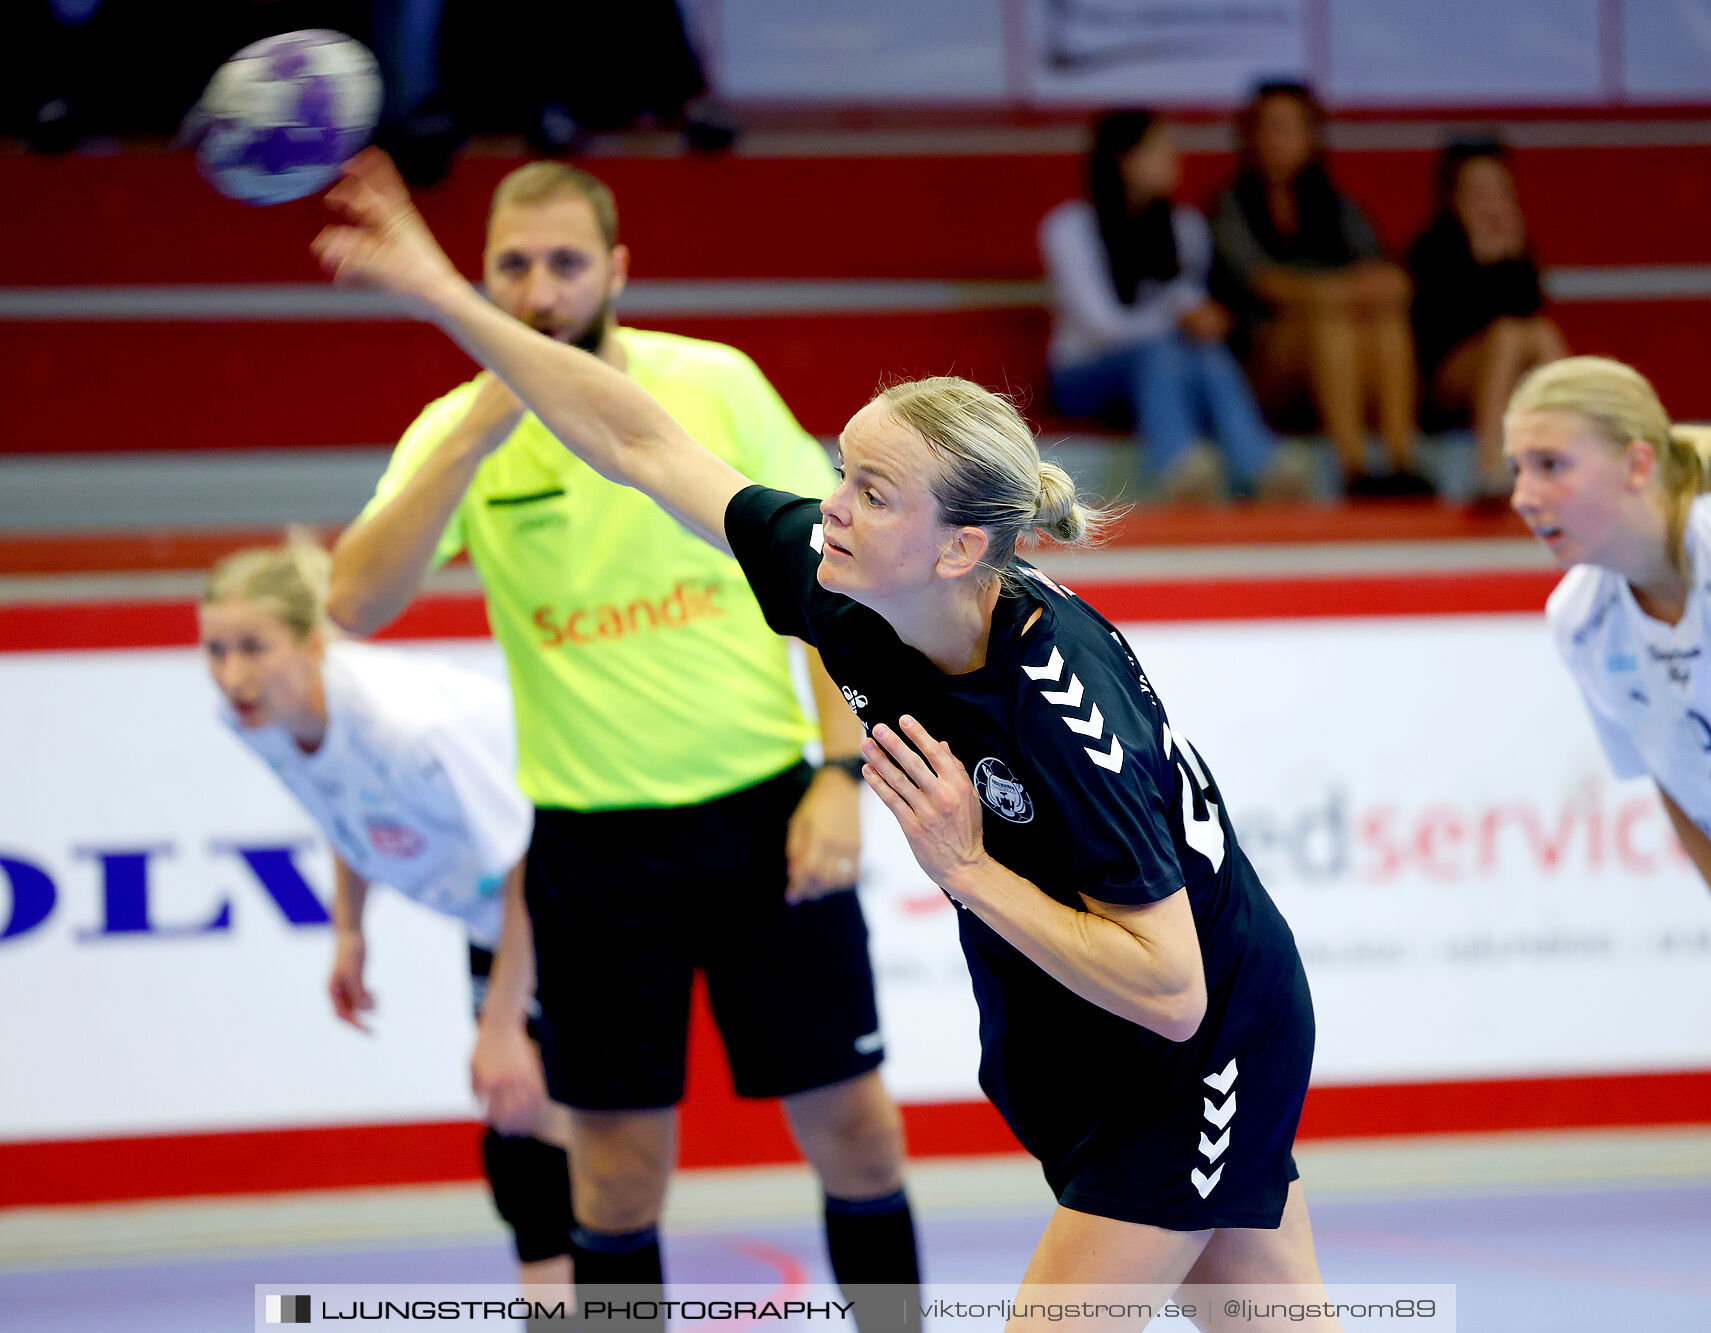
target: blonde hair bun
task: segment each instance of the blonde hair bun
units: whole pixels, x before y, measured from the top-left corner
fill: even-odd
[[[1702,467],[1711,475],[1711,425],[1696,423],[1684,424],[1678,423],[1671,426],[1670,433],[1673,440],[1691,449],[1699,455]]]
[[[1062,542],[1073,544],[1081,542],[1088,534],[1090,526],[1090,513],[1078,500],[1075,482],[1063,468],[1054,463],[1042,462],[1039,466],[1040,499],[1034,522],[1036,528]]]

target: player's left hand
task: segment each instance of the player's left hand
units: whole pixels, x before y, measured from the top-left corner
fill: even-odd
[[[788,822],[786,848],[788,877],[784,900],[791,904],[806,902],[856,885],[861,853],[859,821],[860,786],[837,768],[823,768],[818,772]]]
[[[365,940],[360,930],[337,932],[335,954],[327,985],[335,1016],[365,1034],[371,1035],[371,1031],[362,1016],[376,1007],[375,999],[365,986],[363,977],[365,965]]]
[[[483,1107],[485,1121],[502,1134],[523,1134],[531,1130],[548,1095],[539,1055],[521,1023],[482,1023],[478,1027],[477,1039],[470,1061],[472,1089]]]
[[[937,884],[946,888],[968,870],[985,861],[981,806],[968,772],[945,743],[937,741],[912,717],[905,715],[900,720],[903,736],[881,723],[861,745],[867,764],[863,776],[895,816],[921,868]]]
[[[361,151],[343,165],[341,179],[326,193],[325,203],[341,220],[325,227],[313,242],[313,251],[323,268],[340,284],[379,287],[410,302],[421,314],[433,314],[436,293],[465,283],[415,208],[405,184],[388,155],[372,146]]]

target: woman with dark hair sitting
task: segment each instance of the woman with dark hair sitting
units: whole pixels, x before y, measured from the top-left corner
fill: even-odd
[[[1324,114],[1306,85],[1282,82],[1261,84],[1238,118],[1240,169],[1234,183],[1216,199],[1211,220],[1221,279],[1237,318],[1259,399],[1274,413],[1285,412],[1306,397],[1333,443],[1351,495],[1417,495],[1430,493],[1431,485],[1411,469],[1416,429],[1416,367],[1408,319],[1409,283],[1405,273],[1385,258],[1377,236],[1357,203],[1336,188],[1325,166],[1321,130]],[[1377,474],[1367,470],[1365,435],[1369,412],[1375,417],[1391,471]]]
[[[1120,110],[1102,116],[1095,128],[1088,172],[1088,198],[1066,201],[1047,215],[1040,228],[1040,247],[1054,295],[1054,322],[1049,354],[1054,402],[1073,416],[1120,419],[1137,425],[1148,463],[1167,499],[1203,501],[1222,498],[1226,472],[1238,493],[1279,497],[1304,493],[1308,476],[1299,454],[1279,454],[1244,375],[1226,343],[1231,316],[1206,293],[1212,258],[1210,230],[1200,213],[1172,200],[1181,175],[1171,127],[1148,110]],[[1202,433],[1210,436],[1222,454],[1196,443]]]
[[[1543,294],[1507,152],[1497,139],[1455,140],[1445,148],[1437,170],[1437,214],[1409,252],[1408,266],[1414,280],[1413,323],[1428,426],[1471,421],[1476,439],[1476,494],[1482,499],[1507,503],[1512,482],[1502,456],[1503,417],[1510,395],[1523,375],[1534,366],[1569,355],[1562,333],[1543,311]]]

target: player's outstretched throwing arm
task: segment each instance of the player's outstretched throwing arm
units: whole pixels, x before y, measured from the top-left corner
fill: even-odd
[[[594,356],[533,331],[489,303],[457,271],[421,218],[389,157],[371,148],[346,163],[344,177],[327,193],[327,204],[342,219],[324,228],[313,247],[324,268],[341,284],[378,287],[404,300],[413,312],[439,326],[471,355],[502,378],[560,441],[605,477],[642,491],[706,541],[725,551],[724,515],[731,497],[750,483],[740,472],[699,445],[638,385]]]

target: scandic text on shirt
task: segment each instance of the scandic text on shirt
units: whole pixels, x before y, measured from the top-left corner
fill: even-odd
[[[666,594],[658,598],[640,597],[622,606],[610,603],[558,612],[550,605],[537,606],[530,617],[542,635],[541,646],[554,649],[567,643],[590,644],[656,630],[677,629],[700,620],[721,618],[726,614],[721,602],[725,589],[722,581],[681,580]]]

